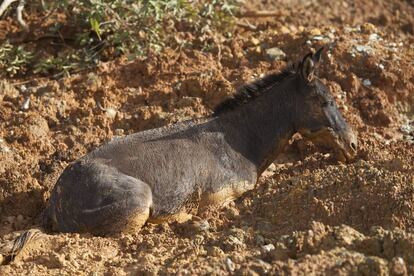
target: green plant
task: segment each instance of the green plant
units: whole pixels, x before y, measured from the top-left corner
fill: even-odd
[[[27,69],[27,65],[30,64],[33,59],[33,53],[25,49],[23,45],[17,46],[10,44],[9,41],[4,41],[0,46],[0,75],[6,75],[13,76],[19,73],[24,73]]]
[[[109,60],[124,55],[131,59],[141,56],[145,56],[149,51],[157,53],[168,47],[173,48],[189,47],[207,51],[214,48],[216,36],[224,36],[233,28],[234,14],[238,8],[239,4],[237,0],[209,0],[192,1],[188,0],[106,0],[45,0],[41,1],[34,1],[31,5],[38,7],[45,13],[52,14],[65,14],[66,22],[57,22],[49,27],[49,32],[54,33],[56,37],[60,36],[62,28],[66,26],[76,26],[76,37],[67,37],[62,39],[75,41],[68,47],[62,47],[62,51],[54,55],[31,56],[27,55],[25,59],[18,59],[23,62],[14,66],[14,74],[27,72],[29,68],[33,68],[34,73],[45,74],[67,72],[72,70],[94,65],[100,60]],[[71,49],[67,55],[68,48]]]

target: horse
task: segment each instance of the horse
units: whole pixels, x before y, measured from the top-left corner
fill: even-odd
[[[323,48],[314,53],[310,53],[293,66],[289,66],[279,73],[270,74],[238,89],[235,94],[217,106],[211,116],[182,122],[117,138],[93,151],[66,167],[53,189],[46,207],[41,216],[41,228],[51,232],[86,232],[96,235],[110,235],[122,232],[138,232],[145,223],[175,220],[197,213],[211,206],[220,206],[239,197],[245,192],[253,189],[259,177],[284,149],[293,135],[298,133],[316,143],[321,143],[333,149],[339,161],[353,160],[357,152],[357,137],[341,114],[329,90],[317,76],[316,70],[321,59]],[[23,249],[36,231],[27,231],[16,240],[11,251],[14,256]]]

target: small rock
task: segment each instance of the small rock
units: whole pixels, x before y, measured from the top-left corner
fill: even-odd
[[[290,33],[289,27],[288,29],[286,26],[282,26],[280,30],[280,31],[282,34],[286,34]]]
[[[366,80],[363,80],[362,84],[367,87],[371,86],[372,84],[370,80],[368,79],[364,79]]]
[[[250,41],[252,44],[252,45],[256,46],[260,44],[260,40],[256,38],[255,39],[254,37],[250,39]]]
[[[7,145],[3,144],[3,140],[1,138],[0,140],[0,152],[5,153],[9,153],[11,151],[9,147]]]
[[[355,48],[358,52],[363,53],[367,53],[372,52],[372,48],[370,46],[360,45],[356,45]]]
[[[116,119],[115,118],[117,114],[117,110],[113,108],[106,108],[105,110],[105,114],[108,118],[112,119]]]
[[[268,170],[273,171],[273,172],[276,171],[276,165],[273,163],[271,163],[268,168]]]
[[[26,98],[23,103],[22,105],[22,109],[24,110],[28,110],[30,107],[30,98]]]
[[[235,270],[235,266],[232,260],[228,257],[226,259],[226,263],[227,269],[231,272],[233,272]]]
[[[26,86],[27,85],[22,84],[19,88],[19,89],[22,93],[26,93],[28,90]]]
[[[382,38],[376,33],[372,33],[374,34],[370,34],[369,39],[371,41],[378,41]]]
[[[207,220],[200,220],[196,225],[198,230],[201,231],[208,231],[210,229],[210,225]]]
[[[405,134],[407,135],[411,135],[414,131],[414,126],[413,126],[409,124],[405,124],[405,125],[400,126],[400,131]]]
[[[364,23],[361,27],[361,31],[364,33],[368,34],[377,32],[377,30],[376,26],[370,23]]]
[[[372,47],[364,45],[356,45],[355,47],[356,51],[360,52],[358,53],[362,53],[369,54],[373,52],[373,51]]]
[[[285,58],[286,56],[286,54],[280,49],[276,47],[272,47],[274,48],[269,48],[265,51],[268,57],[272,60],[280,60]]]
[[[313,37],[316,36],[320,36],[321,34],[321,30],[317,28],[315,28],[309,31],[309,36]]]
[[[334,38],[335,40],[335,34],[333,32],[329,32],[327,35],[329,39],[333,40]]]
[[[123,136],[124,134],[124,129],[115,129],[114,132],[115,135],[118,136]]]
[[[320,35],[312,37],[312,40],[319,41],[323,40],[325,37]]]
[[[4,258],[2,254],[0,254],[0,265],[2,265],[4,261]]]
[[[261,246],[261,249],[263,253],[265,253],[269,252],[273,250],[275,250],[275,246],[272,244],[269,244]]]

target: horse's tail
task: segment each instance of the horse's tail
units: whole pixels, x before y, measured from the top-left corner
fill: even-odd
[[[14,240],[6,242],[3,246],[0,247],[0,253],[5,257],[3,261],[0,265],[7,264],[11,262],[30,244],[34,241],[40,239],[46,235],[40,228],[31,228],[33,229],[26,230],[20,233]]]

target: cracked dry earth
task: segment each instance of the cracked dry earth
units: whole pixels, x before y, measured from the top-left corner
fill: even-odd
[[[278,16],[255,19],[240,19],[243,24],[237,28],[233,38],[217,46],[221,50],[206,54],[195,50],[167,51],[161,55],[131,62],[121,59],[100,64],[95,70],[59,80],[32,77],[0,80],[0,242],[12,239],[17,231],[30,228],[45,205],[55,181],[66,165],[113,137],[210,114],[212,108],[238,86],[268,72],[281,70],[289,60],[295,60],[312,49],[329,44],[318,74],[332,91],[340,108],[359,136],[359,152],[355,163],[338,164],[327,149],[318,148],[299,137],[292,138],[291,145],[266,172],[255,189],[229,205],[206,214],[201,220],[157,225],[147,224],[139,233],[114,237],[95,237],[85,234],[55,234],[46,236],[30,245],[14,262],[0,266],[0,275],[87,275],[224,274],[249,275],[265,274],[296,275],[414,275],[414,130],[414,7],[411,1],[356,1],[277,1],[247,2],[245,8],[252,10],[278,10]],[[255,24],[256,30],[243,27],[249,22]]]

